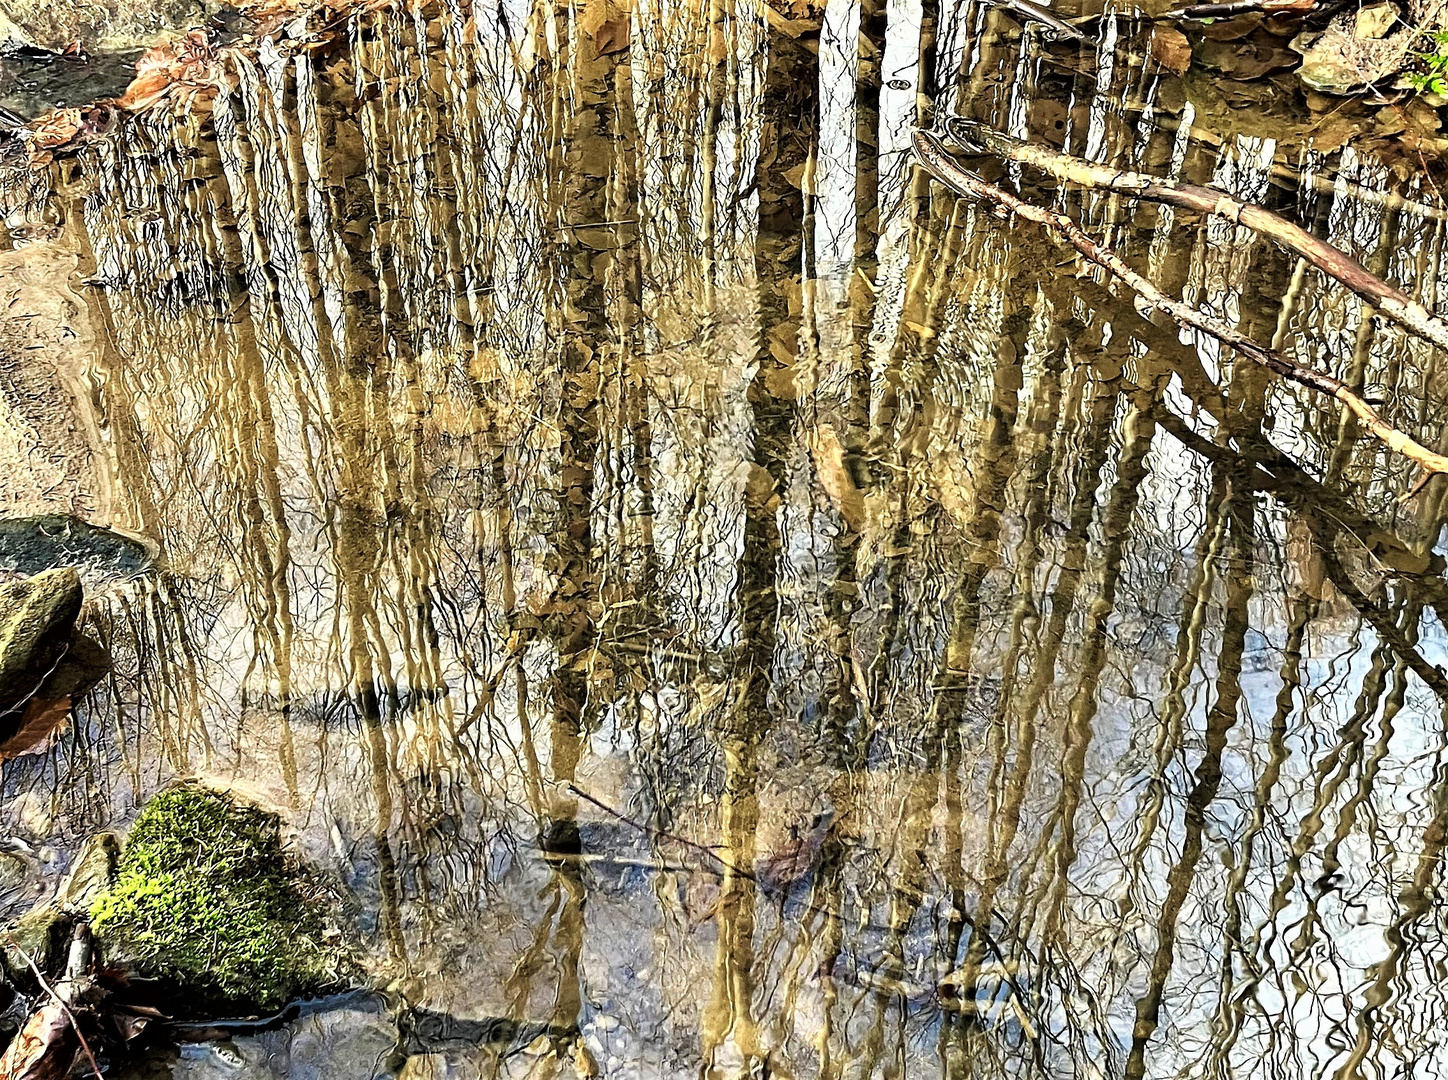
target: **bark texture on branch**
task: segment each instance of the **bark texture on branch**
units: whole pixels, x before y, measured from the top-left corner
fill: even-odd
[[[1180,325],[1213,336],[1241,354],[1292,381],[1335,398],[1352,411],[1374,436],[1430,473],[1448,473],[1448,457],[1433,452],[1386,422],[1365,399],[1332,375],[1299,365],[1272,349],[1259,344],[1232,327],[1165,293],[1131,268],[1114,251],[1092,239],[1074,220],[1065,214],[1027,202],[969,172],[953,160],[938,136],[917,128],[913,139],[914,151],[922,166],[941,183],[961,194],[982,200],[1043,226],[1071,244],[1078,252],[1131,287],[1150,307],[1164,313]]]
[[[953,116],[947,123],[950,136],[966,146],[978,146],[993,155],[1032,166],[1058,178],[1090,188],[1110,190],[1211,215],[1251,228],[1304,259],[1335,279],[1404,328],[1438,346],[1448,350],[1448,322],[1377,276],[1348,254],[1275,213],[1253,203],[1239,201],[1223,190],[1100,166],[1050,148],[1022,142],[975,121]]]

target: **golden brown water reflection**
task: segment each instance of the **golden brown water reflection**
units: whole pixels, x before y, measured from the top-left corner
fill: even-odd
[[[1435,1076],[1447,1067],[1441,874],[1448,810],[1442,485],[1400,500],[1415,478],[1340,412],[1218,349],[1149,321],[1067,251],[925,184],[903,151],[926,99],[1093,159],[1219,185],[1293,215],[1437,308],[1444,213],[1371,146],[1314,146],[1264,110],[1220,111],[1221,89],[1142,70],[1150,25],[1108,13],[1085,46],[1050,45],[994,7],[865,1],[817,9],[587,3],[574,9],[522,5],[359,18],[331,51],[233,60],[210,122],[139,119],[62,170],[60,247],[79,252],[99,330],[81,404],[101,442],[89,513],[158,541],[164,570],[99,592],[92,617],[117,666],[52,752],[5,766],[5,824],[59,867],[75,843],[178,774],[229,782],[282,808],[302,850],[342,886],[381,996],[220,1048],[191,1048],[153,1068],[174,1076],[651,1076]],[[1077,215],[1161,286],[1385,398],[1393,420],[1441,449],[1442,379],[1434,353],[1247,230],[1006,174]]]

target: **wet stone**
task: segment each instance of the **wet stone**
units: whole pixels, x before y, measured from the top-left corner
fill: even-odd
[[[32,886],[32,863],[14,851],[0,850],[0,904],[7,904],[16,900],[27,892]]]
[[[46,571],[26,580],[0,585],[0,738],[8,738],[18,725],[18,708],[33,696],[64,654],[71,639],[82,602],[82,590],[79,576],[72,568]]]
[[[152,565],[152,553],[141,541],[114,530],[92,524],[68,515],[46,514],[24,517],[0,518],[0,569],[35,575],[56,566],[76,566],[89,574],[104,578],[132,578],[142,573]]]
[[[63,962],[74,924],[74,918],[57,905],[46,901],[23,916],[9,929],[3,952],[3,964],[6,981],[13,985],[38,990],[34,969],[54,973]]]
[[[38,990],[34,968],[53,977],[63,964],[77,918],[83,916],[90,904],[114,879],[120,844],[113,833],[103,833],[87,840],[76,854],[70,871],[62,881],[54,897],[38,904],[9,927],[0,958],[6,980],[13,985]]]
[[[1384,36],[1396,17],[1390,6],[1385,4],[1360,10],[1352,9],[1334,19],[1322,32],[1303,32],[1291,40],[1291,48],[1302,54],[1302,63],[1297,73],[1303,84],[1312,90],[1331,95],[1347,95],[1387,78],[1402,69],[1409,59],[1409,48],[1416,32],[1408,31]]]
[[[110,887],[116,876],[121,849],[119,840],[115,833],[105,832],[90,838],[84,843],[76,856],[71,870],[61,888],[59,894],[62,903],[74,911],[88,911],[104,890]]]

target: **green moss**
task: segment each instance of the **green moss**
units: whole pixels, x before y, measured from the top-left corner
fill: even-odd
[[[320,907],[303,896],[302,881],[284,853],[277,816],[200,785],[188,784],[157,795],[143,809],[131,831],[121,857],[116,880],[90,906],[91,926],[109,962],[123,964],[134,976],[153,981],[187,1009],[214,1014],[274,1011],[296,998],[324,992],[338,983],[339,957],[324,944]]]

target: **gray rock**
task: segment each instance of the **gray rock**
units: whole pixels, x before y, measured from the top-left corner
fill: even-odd
[[[11,984],[34,989],[36,983],[30,963],[52,976],[57,973],[67,953],[77,917],[85,915],[92,903],[115,880],[121,844],[115,832],[103,832],[87,840],[77,853],[70,869],[53,899],[40,902],[11,925],[0,949],[0,970]]]
[[[30,990],[39,988],[32,966],[53,976],[63,964],[74,926],[74,918],[53,903],[44,902],[24,915],[9,929],[0,956],[5,978],[10,984]]]
[[[0,569],[34,575],[57,566],[74,566],[93,576],[131,578],[144,573],[153,563],[153,554],[143,542],[114,530],[94,525],[74,517],[58,514],[0,519]]]
[[[71,869],[58,894],[64,906],[76,912],[87,912],[101,893],[111,885],[116,877],[121,847],[119,839],[114,832],[103,832],[88,839],[77,854]]]
[[[1385,3],[1363,7],[1353,6],[1333,19],[1323,30],[1298,34],[1289,45],[1304,58],[1297,75],[1306,86],[1321,93],[1342,96],[1359,92],[1402,71],[1409,60],[1420,33],[1418,27],[1436,25],[1443,12],[1442,0],[1417,5],[1435,13],[1390,33],[1400,23],[1396,9]]]
[[[69,567],[46,571],[26,580],[0,585],[0,741],[14,733],[24,705],[51,674],[70,646],[82,601],[82,589],[78,573]]]

